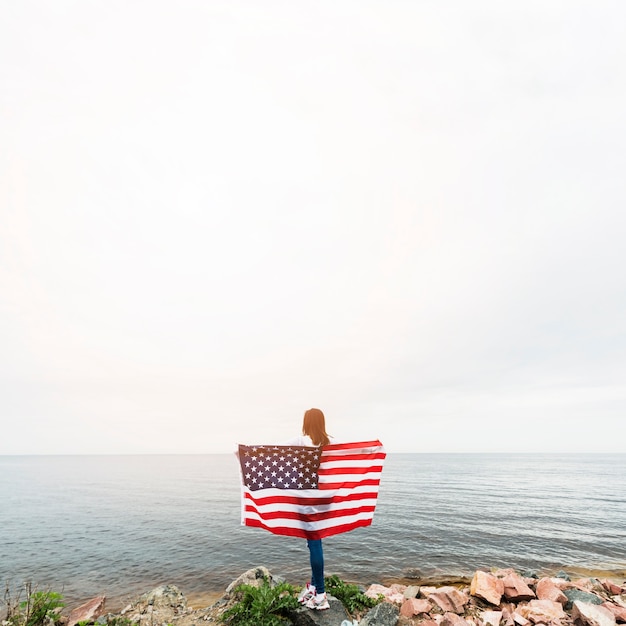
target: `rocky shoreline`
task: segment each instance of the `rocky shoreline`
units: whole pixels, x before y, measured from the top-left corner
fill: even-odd
[[[314,611],[301,607],[288,615],[292,626],[395,626],[612,626],[626,622],[626,581],[585,577],[573,579],[563,571],[554,576],[541,578],[529,573],[521,574],[512,569],[500,569],[492,571],[477,570],[470,579],[447,580],[436,586],[433,580],[416,580],[406,584],[373,584],[363,588],[366,596],[384,599],[381,603],[361,615],[349,615],[339,600],[329,597],[331,608],[325,611]],[[266,578],[272,586],[283,580],[262,567],[257,567],[247,571],[229,585],[221,596],[209,606],[195,609],[190,607],[185,596],[175,585],[161,586],[142,596],[117,613],[105,613],[105,597],[95,598],[75,609],[62,620],[66,626],[80,626],[92,622],[99,626],[197,626],[220,622],[221,615],[238,600],[234,590],[240,584],[259,586]]]

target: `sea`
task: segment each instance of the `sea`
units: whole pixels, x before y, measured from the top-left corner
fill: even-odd
[[[210,596],[217,597],[233,579],[249,568],[262,565],[296,585],[309,579],[308,554],[305,540],[272,535],[264,530],[241,527],[239,472],[235,455],[62,456],[0,456],[0,582],[16,590],[28,580],[38,587],[61,591],[69,604],[106,594],[111,611],[161,584],[176,584],[196,607]],[[323,540],[326,572],[356,583],[403,581],[432,577],[468,577],[478,568],[510,567],[539,574],[553,574],[559,571],[624,579],[626,575],[626,454],[387,454],[373,525]]]

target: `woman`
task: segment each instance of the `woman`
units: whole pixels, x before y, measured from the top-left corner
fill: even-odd
[[[325,592],[324,579],[324,564],[322,544],[321,539],[307,539],[307,545],[309,549],[311,570],[311,582],[306,584],[299,596],[298,601],[311,609],[322,610],[330,608]],[[306,411],[304,415],[302,430],[302,435],[290,441],[286,445],[324,446],[330,444],[330,438],[325,429],[325,420],[323,412],[315,407]]]

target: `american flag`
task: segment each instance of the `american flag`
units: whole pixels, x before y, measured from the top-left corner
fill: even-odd
[[[385,455],[381,441],[376,441],[334,444],[318,448],[299,446],[273,446],[269,445],[239,446],[242,492],[242,525],[263,528],[275,534],[314,539],[319,539],[372,524]]]

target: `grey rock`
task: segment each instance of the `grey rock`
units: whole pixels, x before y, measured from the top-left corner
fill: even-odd
[[[129,617],[131,622],[135,622],[143,626],[152,626],[155,624],[165,624],[170,623],[182,615],[187,611],[187,601],[183,593],[174,585],[166,585],[155,588],[150,592],[142,596],[129,608],[124,610]]]
[[[420,587],[415,585],[409,585],[405,590],[403,594],[404,598],[408,599],[415,598],[419,595]]]
[[[399,619],[399,608],[394,604],[387,602],[382,602],[369,611],[360,622],[360,626],[396,626]]]
[[[421,571],[417,568],[408,568],[403,571],[403,576],[408,579],[419,579],[423,577]]]
[[[183,609],[187,607],[187,601],[184,595],[176,585],[165,585],[156,588],[140,598],[140,603],[144,603],[155,608],[181,608]]]
[[[269,570],[263,566],[257,566],[259,567],[252,568],[240,575],[237,579],[230,583],[226,589],[226,595],[230,594],[237,586],[244,584],[259,588],[263,583],[264,579],[267,579],[272,587],[276,585],[274,578]]]
[[[570,577],[565,571],[561,570],[555,575],[556,578],[560,578],[565,580],[567,581],[571,581],[571,579]]]
[[[292,611],[287,612],[287,618],[292,622],[293,626],[338,626],[343,620],[350,619],[343,604],[336,598],[327,593],[327,596],[330,608],[322,611],[312,610],[305,607],[299,607]]]
[[[538,575],[535,571],[531,570],[524,570],[521,574],[522,577],[525,578],[539,579]]]
[[[565,605],[565,609],[572,609],[574,601],[597,605],[603,604],[604,600],[593,593],[587,592],[577,589],[566,589],[562,591],[569,601]]]

